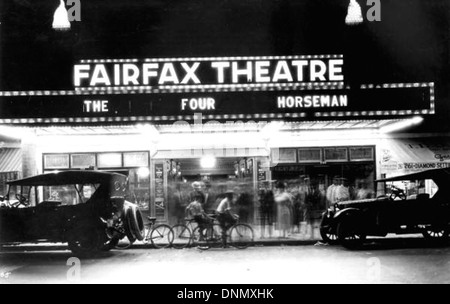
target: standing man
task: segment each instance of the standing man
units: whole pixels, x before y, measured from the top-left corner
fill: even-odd
[[[329,186],[326,193],[327,203],[327,209],[337,203],[338,190],[340,186],[340,178],[337,176],[336,175],[333,179],[333,184]]]
[[[347,179],[346,178],[342,178],[341,180],[341,184],[338,188],[337,190],[336,201],[338,202],[342,202],[351,200],[351,195],[349,183]]]

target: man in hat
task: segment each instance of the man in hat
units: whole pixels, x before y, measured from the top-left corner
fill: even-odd
[[[205,195],[203,192],[203,186],[201,182],[194,182],[192,185],[193,190],[190,194],[189,199],[190,199],[189,203],[195,202],[194,201],[196,198],[202,206],[205,204]],[[198,199],[198,197],[199,196],[202,198]]]
[[[218,216],[217,219],[219,221],[222,231],[222,241],[224,246],[226,246],[227,232],[237,221],[236,216],[231,212],[232,208],[231,206],[233,202],[234,192],[235,191],[229,190],[225,192],[225,197],[218,206],[217,211]]]

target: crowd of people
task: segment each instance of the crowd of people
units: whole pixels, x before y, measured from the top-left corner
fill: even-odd
[[[351,186],[347,179],[335,176],[331,184],[327,189],[323,182],[312,180],[307,176],[302,176],[298,179],[285,181],[269,181],[260,183],[258,192],[254,193],[253,182],[243,183],[218,182],[214,184],[208,181],[195,182],[191,184],[177,184],[169,191],[172,207],[171,222],[183,222],[187,216],[196,219],[200,226],[205,226],[210,220],[210,214],[218,214],[222,222],[232,223],[237,218],[243,223],[261,227],[260,238],[271,238],[275,236],[281,238],[287,238],[294,234],[300,234],[306,237],[312,237],[314,227],[320,222],[322,214],[325,210],[339,201],[360,200],[368,199],[373,197],[373,192],[365,181],[356,181]],[[234,220],[231,215],[238,215]]]
[[[351,186],[347,179],[336,176],[330,186],[326,189],[325,184],[311,179],[307,176],[301,176],[299,179],[285,182],[281,181],[273,182],[265,182],[259,191],[259,206],[261,233],[261,238],[265,238],[267,234],[270,239],[277,230],[279,238],[285,238],[293,234],[300,234],[306,237],[312,237],[314,227],[319,224],[323,213],[328,208],[341,201],[361,200],[373,198],[374,194],[373,190],[369,189],[367,182],[362,180],[355,183],[358,188]]]

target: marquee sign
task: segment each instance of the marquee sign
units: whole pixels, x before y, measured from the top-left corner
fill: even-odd
[[[324,55],[320,56],[294,56],[272,57],[237,57],[215,58],[197,58],[126,60],[88,60],[74,66],[74,87],[110,87],[133,86],[150,86],[154,87],[168,85],[237,84],[272,83],[337,82],[344,81],[343,69],[344,61],[342,55]]]
[[[195,115],[201,113],[207,120],[231,120],[314,119],[327,117],[401,116],[435,114],[434,83],[374,84],[365,84],[355,88],[345,84],[343,72],[344,59],[342,55],[321,55],[314,56],[202,58],[107,60],[82,60],[74,66],[74,90],[56,91],[36,91],[0,92],[0,123],[13,124],[37,123],[42,124],[70,123],[133,122],[157,122],[185,120],[195,120]]]

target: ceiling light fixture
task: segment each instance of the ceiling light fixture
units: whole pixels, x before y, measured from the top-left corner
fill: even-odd
[[[347,25],[357,25],[363,23],[364,20],[361,7],[357,1],[355,0],[350,0],[349,8],[348,9],[348,13],[345,21]]]
[[[71,24],[69,20],[68,12],[66,8],[64,0],[60,0],[60,5],[56,10],[54,14],[53,24],[52,25],[53,29],[57,30],[58,31],[67,31],[71,29]]]
[[[213,156],[204,156],[201,160],[201,167],[204,169],[211,169],[215,167],[216,165],[217,159]]]

